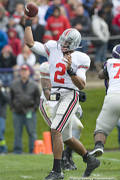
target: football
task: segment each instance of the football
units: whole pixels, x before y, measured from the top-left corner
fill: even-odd
[[[30,2],[26,4],[25,7],[24,11],[25,15],[27,15],[29,17],[35,17],[38,13],[38,8],[36,4],[32,2]]]

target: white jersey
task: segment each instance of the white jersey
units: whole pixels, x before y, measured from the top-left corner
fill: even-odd
[[[41,64],[40,67],[40,74],[41,78],[50,79],[49,67],[49,63],[47,62],[45,62]],[[42,89],[41,97],[42,99],[46,99],[45,95],[44,94],[43,90]]]
[[[119,14],[120,10],[120,1],[118,0],[112,0],[113,8],[112,7],[113,15],[114,16],[116,15]]]
[[[109,77],[109,85],[108,89],[107,94],[112,93],[120,93],[120,61],[119,59],[111,58],[112,59],[108,59],[107,63],[106,66],[107,64],[107,69]]]
[[[39,53],[40,55],[39,51],[41,51],[43,55],[47,57],[50,65],[49,69],[50,71],[50,79],[52,86],[62,87],[69,87],[75,89],[77,89],[77,87],[73,84],[71,79],[66,70],[66,64],[64,61],[63,53],[62,53],[60,45],[55,41],[51,40],[44,45],[45,49],[44,48],[42,52],[41,50],[42,46],[40,49],[39,45],[41,45],[37,42],[36,41],[34,45],[31,49],[35,52]],[[89,68],[90,64],[90,59],[88,55],[84,53],[77,51],[76,51],[71,54],[72,59],[72,63],[71,67],[72,67],[74,72],[81,78],[86,82],[86,72]]]
[[[49,63],[47,62],[45,62],[41,64],[40,67],[40,72],[41,78],[50,79],[49,67]]]
[[[42,90],[41,97],[39,98],[46,100],[41,102],[44,104],[42,105],[40,101],[40,110],[41,111],[43,116],[45,120],[48,124],[49,126],[50,120],[48,119],[51,119],[53,112],[53,110],[55,106],[57,103],[57,101],[47,101],[43,91]],[[79,129],[83,128],[83,126],[80,120],[80,118],[82,115],[82,109],[80,105],[79,106],[76,112],[73,116],[72,118],[73,122],[72,120],[72,125],[73,129]],[[40,67],[41,78],[50,79],[49,68],[49,63],[47,62],[45,62],[41,64]],[[46,118],[45,114],[46,112],[46,115],[50,118]]]

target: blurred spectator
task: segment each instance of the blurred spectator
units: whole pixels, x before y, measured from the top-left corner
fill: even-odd
[[[92,16],[92,27],[93,33],[98,39],[97,41],[93,41],[93,43],[96,49],[95,60],[95,65],[97,70],[100,70],[101,68],[102,63],[106,60],[107,50],[108,43],[110,35],[108,26],[104,19],[105,17],[104,11],[103,10],[99,10],[101,11],[98,11],[98,15],[96,14]]]
[[[29,46],[25,45],[24,46],[22,49],[22,53],[17,56],[17,65],[20,66],[24,64],[27,64],[32,67],[33,66],[34,66],[36,62],[36,58],[34,54],[32,52],[28,47]]]
[[[103,1],[105,0],[95,0],[91,9],[91,11],[89,11],[90,15],[91,16],[98,13],[99,10],[101,10],[104,3]]]
[[[120,147],[120,118],[117,125],[118,133],[118,137],[119,149]]]
[[[0,31],[0,54],[2,49],[5,45],[9,44],[8,43],[8,37],[7,33],[1,30]]]
[[[19,37],[20,39],[23,43],[24,37],[24,28],[22,27],[23,26],[15,22],[14,18],[12,16],[10,19],[9,17],[8,27],[7,25],[8,29],[12,29],[11,28],[13,29],[13,27],[16,31],[18,35],[18,39]]]
[[[2,50],[0,57],[0,68],[12,68],[15,64],[16,66],[16,58],[13,54],[12,49],[10,45],[6,45]]]
[[[0,4],[4,6],[5,8],[5,10],[8,4],[8,0],[0,0]]]
[[[91,12],[91,10],[95,1],[96,0],[89,0],[91,1],[87,0],[82,0],[83,5],[85,10],[85,14],[86,16],[90,16]]]
[[[45,17],[46,22],[47,21],[49,17],[53,15],[54,7],[58,6],[57,7],[63,6],[64,7],[61,3],[61,0],[53,0],[52,3],[52,5],[50,5],[47,11]],[[66,12],[67,14],[67,11]]]
[[[21,41],[18,37],[17,39],[17,33],[15,29],[13,28],[11,28],[8,30],[9,44],[12,48],[13,52],[13,54],[17,56],[17,55],[21,53],[22,43],[21,45]]]
[[[25,4],[25,0],[8,0],[8,12],[9,10],[10,14],[13,14],[15,10],[16,5],[19,3]]]
[[[29,138],[29,153],[33,153],[34,143],[34,142],[36,139],[36,111],[39,105],[40,94],[38,86],[34,81],[29,78],[30,74],[30,70],[28,65],[25,64],[21,66],[20,73],[20,78],[17,80],[13,81],[10,88],[10,103],[13,113],[14,133],[14,153],[19,154],[23,153],[22,152],[22,138],[23,128],[25,125]]]
[[[8,0],[0,0],[0,5],[1,5],[5,8],[6,12],[5,14],[8,16],[11,14],[8,12]]]
[[[7,32],[5,31],[7,31],[7,27],[6,27],[8,23],[8,17],[5,16],[5,9],[1,4],[0,6],[0,30]]]
[[[68,17],[65,10],[66,9],[62,6],[58,7],[60,8],[61,14],[62,15],[66,17],[67,19]]]
[[[111,35],[119,35],[120,33],[120,13],[116,15],[112,18],[114,19],[111,19],[112,22],[110,28],[111,26]],[[119,44],[120,40],[118,37],[117,39],[111,40],[110,39],[109,46],[109,50],[111,53],[111,51],[116,44]]]
[[[46,25],[45,16],[45,15],[47,11],[49,6],[48,3],[50,1],[46,0],[41,0],[40,3],[39,10],[38,10],[39,24],[43,25],[44,27]]]
[[[116,29],[115,25],[112,24],[113,20],[113,5],[110,1],[110,0],[106,1],[105,1],[102,7],[103,10],[105,15],[104,15],[106,23],[107,23],[109,28],[110,33],[111,37],[113,35],[117,35]],[[119,43],[119,40],[114,39],[110,39],[108,43],[108,49],[110,53],[111,53],[114,46]]]
[[[14,11],[13,17],[16,23],[19,23],[21,18],[24,14],[24,7],[23,3],[20,3],[20,2],[16,4],[15,13]]]
[[[38,16],[37,16],[33,19],[32,24],[32,31],[34,40],[39,42],[43,42],[43,38],[45,31],[44,26],[40,25],[38,22]]]
[[[65,4],[64,5],[65,9],[66,8],[68,15],[68,17],[70,20],[74,18],[75,16],[75,9],[77,8],[78,4],[78,0],[67,0]]]
[[[75,13],[76,13],[76,17],[73,19],[72,19],[71,23],[72,27],[77,29],[81,34],[82,37],[85,37],[90,35],[91,29],[91,22],[90,18],[84,15],[84,8],[82,4],[81,4],[77,6]],[[81,43],[82,49],[80,49],[84,52],[86,52],[88,48],[87,42],[86,40],[82,40]]]
[[[13,68],[16,64],[16,58],[13,54],[12,52],[12,48],[8,45],[6,45],[2,50],[0,57],[0,69],[1,67],[0,74],[0,78],[3,82],[4,86],[9,86],[13,79],[13,74],[12,69],[9,68]]]
[[[113,31],[114,29],[114,34],[119,34],[120,32],[120,13],[116,15],[115,15],[112,21]]]
[[[64,16],[62,15],[61,14],[60,8],[56,6],[57,7],[54,7],[53,15],[52,16],[48,18],[46,26],[46,30],[50,31],[52,34],[52,36],[54,40],[58,40],[60,35],[61,35],[64,30],[71,27],[71,26],[68,19]]]
[[[67,0],[61,0],[62,5],[63,4],[67,3]]]
[[[103,11],[104,9],[105,19],[106,23],[107,22],[110,32],[112,32],[112,24],[113,14],[113,10],[112,12],[113,5],[110,1],[110,0],[106,1],[105,1],[102,7]]]
[[[0,154],[7,153],[7,147],[4,135],[5,131],[5,127],[6,115],[7,104],[9,100],[8,94],[3,86],[1,79],[0,82]]]
[[[114,16],[118,14],[120,14],[120,0],[112,0],[113,6],[113,14]]]

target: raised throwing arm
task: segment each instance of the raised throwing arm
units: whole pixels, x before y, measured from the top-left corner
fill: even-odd
[[[32,25],[33,16],[32,18],[31,18],[25,15],[25,37],[24,37],[26,45],[30,48],[31,48],[32,51],[40,55],[47,57],[47,54],[45,49],[44,44],[43,44],[40,42],[34,41],[31,27]]]

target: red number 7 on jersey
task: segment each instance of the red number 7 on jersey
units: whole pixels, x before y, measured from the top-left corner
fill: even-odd
[[[120,63],[114,63],[113,66],[113,68],[118,67],[119,67],[119,71],[118,69],[116,76],[115,74],[114,79],[119,79],[120,73]]]

